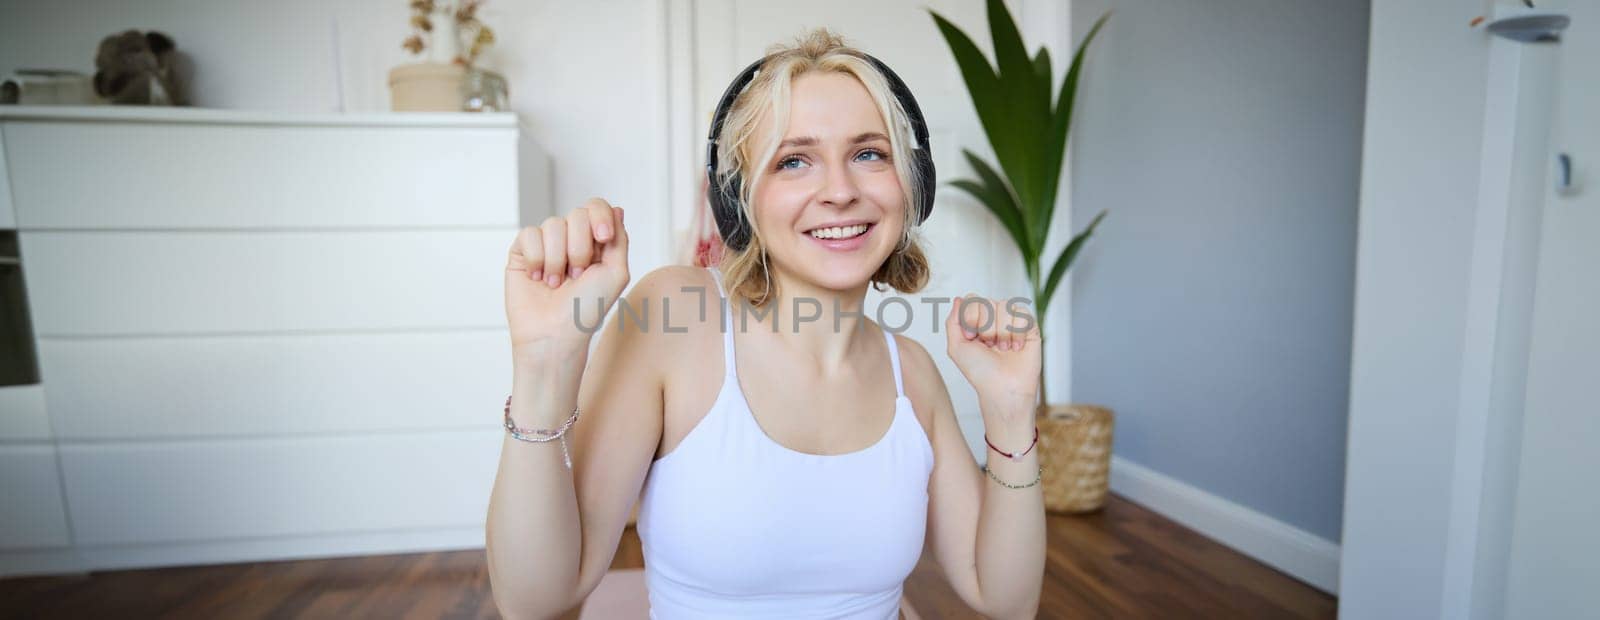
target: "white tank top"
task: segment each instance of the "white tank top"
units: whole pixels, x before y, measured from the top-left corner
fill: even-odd
[[[637,525],[642,545],[651,619],[662,620],[689,618],[897,618],[903,584],[917,562],[923,547],[933,455],[931,444],[903,391],[898,352],[893,334],[885,332],[896,389],[895,412],[887,433],[868,448],[840,455],[816,455],[792,450],[771,439],[757,423],[739,386],[734,353],[732,304],[725,305],[723,386],[709,411],[671,452],[653,462],[644,485]]]

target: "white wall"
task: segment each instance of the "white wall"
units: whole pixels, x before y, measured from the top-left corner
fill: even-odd
[[[1592,581],[1551,560],[1557,551],[1588,560],[1592,512],[1573,518],[1570,490],[1589,481],[1571,465],[1585,450],[1560,448],[1593,432],[1569,416],[1588,419],[1572,395],[1589,389],[1593,375],[1559,351],[1580,350],[1582,334],[1562,315],[1594,304],[1581,287],[1593,243],[1577,242],[1588,223],[1573,206],[1544,201],[1552,146],[1561,139],[1548,133],[1555,47],[1530,48],[1440,20],[1439,14],[1462,10],[1459,3],[1380,1],[1373,6],[1361,212],[1355,348],[1353,357],[1341,607],[1342,617],[1470,618],[1575,617],[1593,606],[1572,603],[1592,594]],[[1521,557],[1528,585],[1522,608],[1507,605],[1507,563]],[[1567,208],[1560,224],[1545,220],[1542,236],[1569,235],[1566,251],[1541,255],[1541,218],[1551,217]],[[1593,115],[1584,122],[1566,121],[1572,144],[1593,145]],[[1573,89],[1589,87],[1587,74],[1565,69]],[[1541,370],[1528,364],[1531,339],[1533,352],[1544,342]],[[1566,96],[1563,105],[1582,109],[1587,98]],[[1533,547],[1523,547],[1523,532],[1535,532]],[[1539,507],[1531,521],[1524,505]]]
[[[1556,110],[1549,146],[1538,158],[1548,163],[1552,154],[1562,152],[1572,155],[1577,182],[1575,193],[1551,193],[1555,170],[1536,176],[1543,214],[1527,371],[1525,405],[1517,466],[1510,472],[1517,482],[1512,509],[1515,521],[1509,536],[1503,618],[1573,618],[1593,615],[1600,604],[1600,565],[1593,560],[1600,552],[1600,534],[1594,526],[1600,515],[1600,496],[1593,492],[1600,469],[1600,420],[1594,398],[1594,382],[1600,363],[1600,282],[1593,271],[1600,261],[1600,140],[1600,87],[1590,60],[1600,56],[1600,4],[1578,0],[1555,0],[1538,5],[1571,11],[1573,23],[1555,56]],[[1491,608],[1485,618],[1495,617],[1502,610]]]
[[[1484,36],[1440,15],[1457,11],[1460,3],[1444,0],[1420,2],[1378,0],[1372,3],[1362,183],[1343,542],[1341,615],[1347,618],[1438,618],[1460,381],[1474,210],[1478,172],[1484,111],[1486,43]]]

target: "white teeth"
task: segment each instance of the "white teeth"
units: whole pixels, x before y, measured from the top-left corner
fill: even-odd
[[[840,239],[851,238],[864,233],[869,228],[867,224],[852,225],[854,226],[823,228],[813,230],[809,233],[815,238],[824,239]]]

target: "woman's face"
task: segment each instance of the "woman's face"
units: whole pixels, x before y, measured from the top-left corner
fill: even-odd
[[[771,260],[790,275],[828,289],[845,290],[865,284],[896,247],[904,226],[905,197],[893,161],[886,125],[864,86],[853,75],[812,71],[793,80],[788,128],[753,197],[755,217]],[[755,135],[768,135],[771,117],[763,120]]]

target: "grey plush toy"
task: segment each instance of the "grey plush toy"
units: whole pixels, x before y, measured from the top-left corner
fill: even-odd
[[[184,105],[185,99],[173,67],[178,59],[175,44],[171,38],[159,32],[140,33],[136,29],[105,37],[100,43],[96,57],[97,71],[93,78],[95,93],[112,103],[127,104]]]

